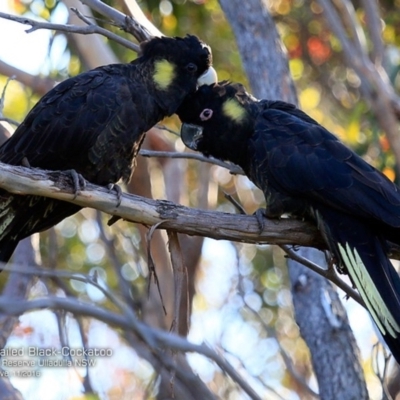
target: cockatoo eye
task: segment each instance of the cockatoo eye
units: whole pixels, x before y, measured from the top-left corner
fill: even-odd
[[[201,112],[200,117],[201,121],[206,121],[212,117],[213,113],[214,112],[210,109],[206,108]]]
[[[198,68],[197,68],[196,64],[192,63],[188,63],[190,64],[186,65],[186,70],[191,73],[195,73],[196,72]]]

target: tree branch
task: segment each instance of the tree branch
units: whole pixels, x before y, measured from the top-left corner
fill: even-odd
[[[147,19],[141,11],[139,7],[135,8],[136,15],[134,17],[128,16],[98,0],[81,0],[82,3],[88,6],[93,10],[110,19],[119,27],[123,30],[131,34],[140,42],[150,39],[154,36],[163,36],[163,34],[152,24]]]
[[[329,280],[344,291],[346,294],[366,309],[364,302],[358,292],[344,282],[337,274],[334,268],[328,267],[326,270],[312,261],[302,256],[291,249],[285,245],[281,245],[282,250],[287,254],[288,258],[307,267],[321,276]]]
[[[245,175],[242,169],[236,165],[226,162],[224,162],[213,157],[206,157],[200,153],[163,151],[158,151],[141,149],[139,152],[140,155],[144,157],[174,158],[177,159],[191,159],[206,162],[215,165],[223,167],[229,170],[230,173],[234,175]]]
[[[174,313],[173,318],[172,325],[170,329],[173,333],[179,334],[180,319],[180,308],[184,287],[187,291],[187,284],[188,276],[186,267],[183,259],[181,247],[178,236],[176,232],[167,231],[168,237],[168,245],[170,253],[171,261],[174,277]],[[189,320],[189,314],[182,316]],[[185,325],[189,327],[189,321],[186,321]],[[186,294],[185,299],[189,298]],[[188,310],[188,307],[185,308]]]
[[[47,276],[55,275],[59,277],[63,276],[91,284],[104,293],[122,312],[121,314],[111,311],[77,299],[66,298],[51,296],[23,302],[8,299],[3,296],[0,299],[0,312],[4,312],[5,314],[18,316],[28,311],[39,309],[63,310],[79,316],[89,316],[95,318],[113,326],[126,330],[130,330],[134,332],[149,346],[155,350],[159,347],[167,347],[174,350],[184,352],[196,352],[205,356],[212,360],[224,371],[247,393],[251,399],[259,400],[260,398],[246,381],[240,376],[232,365],[215,351],[204,344],[195,344],[177,335],[159,329],[153,328],[138,320],[130,308],[121,301],[110,291],[89,277],[81,274],[74,274],[67,271],[52,271],[35,268],[31,268],[27,269],[16,266],[16,271],[25,274],[35,274]],[[10,269],[7,265],[4,269]]]
[[[124,9],[130,16],[134,17],[136,21],[140,23],[140,25],[146,29],[153,36],[161,37],[163,35],[149,20],[145,15],[142,10],[138,5],[136,0],[121,0],[124,5]]]
[[[162,222],[161,229],[167,229],[187,234],[241,242],[254,243],[289,244],[315,247],[324,249],[325,245],[318,231],[312,224],[292,219],[266,220],[264,232],[259,233],[259,227],[256,217],[251,215],[240,215],[188,208],[165,200],[154,200],[132,195],[124,194],[120,205],[118,208],[116,196],[107,189],[88,183],[85,190],[75,196],[73,192],[69,174],[61,172],[47,172],[37,169],[32,169],[0,163],[0,187],[12,193],[19,194],[44,196],[73,203],[85,207],[91,207],[123,219],[149,226]]]
[[[32,27],[25,32],[30,33],[36,30],[41,29],[54,30],[62,32],[71,33],[77,33],[86,35],[95,33],[100,34],[136,52],[140,51],[138,45],[127,40],[111,32],[106,29],[99,27],[98,25],[92,24],[85,26],[81,26],[65,24],[57,24],[37,21],[29,18],[24,17],[20,17],[15,15],[0,12],[0,18],[15,21]],[[87,23],[87,19],[85,19],[86,24]]]
[[[157,229],[166,229],[170,231],[222,240],[229,240],[237,242],[280,245],[289,256],[295,260],[302,263],[316,272],[332,281],[356,301],[362,304],[358,294],[340,279],[334,271],[322,269],[290,250],[287,245],[303,246],[325,249],[327,248],[315,226],[310,223],[298,220],[284,218],[277,220],[266,219],[264,231],[260,233],[257,218],[252,215],[234,214],[203,210],[190,208],[164,200],[154,200],[130,194],[123,194],[121,204],[117,208],[117,200],[114,194],[105,188],[87,183],[85,190],[75,195],[72,189],[72,185],[69,181],[70,175],[64,172],[48,172],[37,169],[32,169],[0,163],[0,187],[12,193],[23,195],[37,195],[73,203],[83,207],[90,207],[115,216],[113,220],[121,218],[128,221],[137,223]],[[391,258],[400,259],[400,252],[398,247],[392,245],[391,252]]]

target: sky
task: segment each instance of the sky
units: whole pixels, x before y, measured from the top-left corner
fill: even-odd
[[[0,57],[1,60],[22,70],[31,74],[46,73],[48,69],[48,65],[43,60],[47,60],[48,46],[50,38],[50,31],[41,29],[30,33],[25,33],[30,26],[11,21],[4,19],[0,19]],[[60,37],[60,44],[53,46],[54,49],[50,55],[50,62],[57,63],[60,61],[60,56],[64,49],[63,41]],[[51,22],[56,23],[62,23],[66,21],[67,16],[67,12],[64,6],[60,6],[55,14]],[[6,13],[14,13],[8,6],[10,0],[0,0],[0,11]]]

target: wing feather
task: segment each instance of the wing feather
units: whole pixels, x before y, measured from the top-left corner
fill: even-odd
[[[23,157],[26,157],[32,166],[55,170],[62,169],[70,169],[69,165],[75,164],[76,160],[86,155],[91,147],[95,145],[97,138],[106,131],[116,116],[126,108],[134,115],[132,102],[126,101],[125,77],[117,74],[111,76],[100,68],[61,83],[55,88],[43,97],[42,101],[35,106],[15,133],[0,149],[0,161],[12,164],[20,164]]]
[[[253,178],[260,187],[266,186],[262,182],[269,182],[276,190],[293,197],[300,197],[308,201],[312,204],[323,204],[352,215],[386,224],[392,227],[400,227],[400,195],[398,187],[380,172],[375,169],[342,143],[333,135],[321,126],[302,119],[286,110],[270,108],[259,114],[256,123],[256,129],[250,144],[252,150],[255,154],[253,170],[254,174]]]

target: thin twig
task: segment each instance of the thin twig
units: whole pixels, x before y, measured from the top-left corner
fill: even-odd
[[[148,267],[149,271],[148,290],[148,296],[150,291],[151,280],[153,276],[159,294],[162,307],[165,315],[167,315],[166,309],[161,290],[160,284],[156,270],[155,264],[152,256],[151,249],[151,240],[153,235],[155,231],[160,225],[164,223],[164,221],[160,221],[152,226],[146,234],[147,248]]]
[[[171,328],[172,332],[179,334],[180,316],[180,308],[183,290],[185,289],[188,290],[188,276],[186,267],[183,260],[182,252],[177,233],[167,230],[168,238],[168,244],[170,253],[171,261],[174,277],[174,311],[173,320]],[[187,312],[186,316],[186,326],[189,326],[189,316]],[[187,305],[186,310],[189,310],[189,305]],[[187,294],[186,298],[190,297]]]
[[[245,215],[247,214],[245,210],[241,204],[231,195],[225,192],[224,193],[224,197],[238,210],[240,214]]]
[[[204,355],[212,360],[225,372],[248,394],[251,399],[260,400],[260,398],[246,381],[239,375],[234,367],[226,360],[218,355],[214,350],[203,344],[194,344],[179,336],[154,328],[152,328],[134,318],[128,318],[127,315],[120,315],[113,312],[88,303],[68,298],[50,296],[45,298],[41,298],[24,302],[10,300],[0,296],[0,311],[12,315],[20,315],[26,312],[39,309],[65,310],[76,315],[83,315],[92,317],[100,320],[108,324],[124,330],[132,330],[138,334],[140,338],[152,348],[156,349],[160,346],[164,346],[177,351],[190,352],[195,352]]]
[[[155,128],[159,129],[160,130],[164,130],[170,133],[171,133],[176,136],[180,137],[180,133],[172,129],[171,129],[165,125],[161,124],[157,124],[156,126],[155,124]]]
[[[79,281],[88,284],[92,285],[96,288],[100,290],[107,298],[117,306],[121,306],[121,301],[116,299],[114,296],[110,295],[104,285],[100,285],[97,280],[92,277],[88,275],[73,272],[65,270],[53,270],[45,269],[41,267],[32,265],[28,267],[17,264],[7,263],[9,264],[0,263],[2,272],[15,272],[26,275],[30,275],[42,277],[56,278],[64,278]],[[74,299],[74,296],[68,296]],[[120,307],[122,309],[126,307]]]
[[[330,25],[332,30],[341,43],[346,58],[348,58],[351,64],[359,74],[366,75],[371,74],[372,70],[371,65],[367,61],[365,55],[359,51],[357,53],[360,57],[354,57],[354,52],[356,51],[350,39],[347,37],[346,32],[341,23],[341,19],[338,13],[334,7],[332,2],[328,0],[318,0],[324,10],[324,14]]]
[[[340,279],[336,273],[334,268],[330,268],[326,270],[309,260],[301,256],[294,251],[287,245],[279,245],[280,248],[292,259],[304,265],[320,275],[324,277],[334,283],[345,292],[348,296],[352,298],[365,308],[365,305],[359,294],[353,289]],[[245,213],[245,211],[241,205],[229,195],[225,194],[225,197],[229,199],[233,204],[241,213]]]
[[[83,15],[78,9],[73,7],[71,10],[77,17],[89,26],[97,26],[99,29],[99,33],[105,36],[108,35],[115,41],[123,45],[128,48],[133,50],[138,53],[140,52],[140,46],[130,41],[125,39],[118,35],[99,26],[91,21],[89,17]],[[110,24],[110,21],[102,21],[109,24]],[[92,17],[90,18],[96,19],[97,22],[99,19]]]
[[[382,400],[393,400],[388,390],[386,382],[387,379],[388,369],[392,355],[386,351],[385,347],[378,341],[372,348],[372,366],[373,370],[381,385],[382,391]],[[381,372],[379,359],[380,348],[382,348],[383,357],[384,357],[383,369]]]
[[[86,393],[94,393],[91,380],[91,374],[89,373],[89,369],[88,356],[85,350],[84,357],[84,358],[87,363],[85,369],[86,369],[86,373],[83,379],[83,386]],[[75,319],[78,325],[79,333],[81,338],[83,349],[86,350],[88,349],[88,343],[85,332],[83,328],[82,320],[83,319],[76,315]]]
[[[246,299],[244,290],[243,289],[243,280],[242,276],[240,272],[239,264],[239,255],[238,244],[235,244],[236,256],[236,265],[238,280],[238,291],[242,301],[246,309],[250,311],[261,325],[264,330],[268,336],[273,337],[276,341],[280,351],[280,353],[287,369],[290,374],[303,389],[307,392],[313,397],[317,399],[319,398],[319,395],[314,391],[311,388],[307,383],[303,376],[300,375],[296,370],[291,359],[286,352],[282,346],[278,338],[276,333],[276,329],[271,327],[266,324],[264,320],[259,313],[250,305]],[[260,379],[264,386],[273,391],[266,383]]]
[[[154,36],[159,36],[159,35],[152,33],[136,20],[135,16],[130,17],[111,7],[101,1],[97,0],[81,0],[82,3],[88,6],[92,9],[112,20],[115,24],[123,30],[130,33],[140,42],[150,39]],[[152,24],[148,22],[149,26],[152,26]],[[154,30],[158,29],[153,26]]]
[[[285,398],[280,395],[275,389],[263,380],[260,376],[256,376],[252,375],[252,378],[259,382],[265,389],[271,392],[280,400],[285,400]],[[237,362],[238,362],[242,369],[246,370],[246,367],[243,362],[236,354],[231,351],[227,350],[227,349],[222,347],[223,352],[228,354],[232,357],[234,357]]]
[[[121,293],[126,303],[132,305],[132,297],[130,294],[130,290],[129,285],[122,275],[121,270],[121,264],[117,255],[116,251],[115,240],[115,236],[111,239],[108,238],[104,229],[103,222],[101,218],[101,214],[98,210],[96,213],[96,221],[99,228],[100,234],[100,238],[104,244],[106,249],[107,254],[111,264],[118,279],[118,285]]]
[[[294,251],[290,249],[288,245],[279,245],[280,248],[293,260],[298,262],[332,282],[346,293],[346,295],[352,298],[358,303],[365,308],[365,305],[358,292],[353,289],[342,280],[338,276],[333,268],[331,269],[324,269],[319,266],[311,261],[299,255]]]
[[[223,167],[229,170],[231,174],[236,175],[242,175],[244,174],[243,170],[239,167],[233,164],[221,161],[215,158],[211,157],[206,157],[199,153],[174,152],[166,151],[156,151],[140,149],[139,154],[144,157],[156,157],[165,158],[188,159],[192,159],[205,162]]]
[[[188,277],[186,267],[184,263],[181,249],[177,233],[167,230],[168,238],[168,243],[172,268],[174,277],[174,311],[170,331],[178,335],[180,332],[180,313],[183,289],[188,290]],[[173,368],[170,373],[170,383],[172,395],[174,394],[175,372],[175,368]],[[189,326],[189,313],[188,315],[189,305],[184,308],[187,310],[186,317],[186,326]],[[176,363],[176,355],[173,351],[172,358],[173,362]],[[186,298],[190,297],[187,294]]]
[[[102,28],[97,25],[93,24],[86,26],[80,26],[65,24],[57,24],[37,21],[26,17],[21,17],[14,15],[0,12],[0,18],[14,21],[25,25],[29,25],[32,27],[26,30],[27,34],[40,29],[54,30],[69,33],[77,33],[85,35],[90,34],[96,33],[106,37],[136,52],[138,52],[140,48],[138,45],[123,38],[106,29]]]

